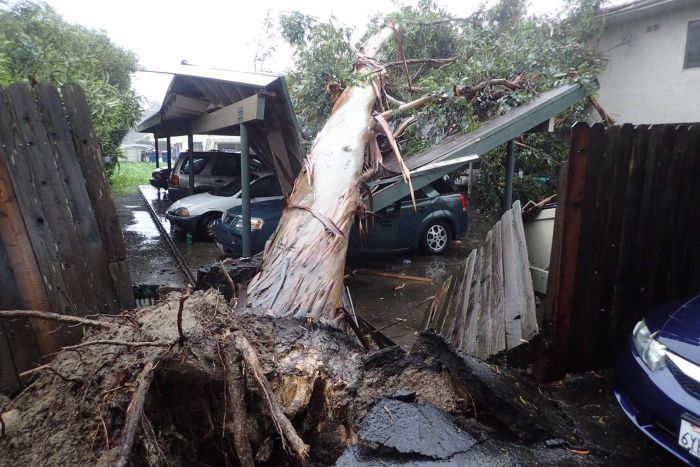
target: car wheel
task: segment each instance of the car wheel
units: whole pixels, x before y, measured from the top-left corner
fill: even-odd
[[[443,222],[437,221],[433,221],[424,231],[421,240],[422,246],[425,251],[430,254],[441,254],[448,248],[451,237],[451,233],[448,227]]]
[[[198,234],[203,238],[212,239],[214,238],[213,225],[214,227],[215,222],[221,218],[221,213],[209,213],[204,216],[200,222]]]

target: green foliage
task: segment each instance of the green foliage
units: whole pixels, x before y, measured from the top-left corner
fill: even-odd
[[[291,72],[287,77],[291,96],[296,110],[299,124],[306,139],[312,139],[323,125],[332,108],[333,103],[326,90],[328,84],[336,82],[345,87],[356,79],[351,73],[355,57],[353,50],[350,45],[351,29],[331,22],[320,23],[315,18],[296,12],[280,16],[280,21],[283,38],[294,48],[296,71]]]
[[[400,32],[396,39],[386,44],[379,59],[387,68],[385,87],[386,93],[406,103],[426,94],[437,96],[438,101],[412,112],[418,122],[411,126],[402,139],[402,154],[410,155],[438,143],[451,134],[474,130],[486,121],[532,99],[534,95],[565,83],[577,81],[595,93],[594,78],[605,62],[591,45],[600,29],[598,13],[602,0],[569,0],[563,17],[526,16],[526,0],[501,0],[489,8],[483,7],[468,18],[454,18],[431,0],[421,0],[417,6],[400,6],[397,11],[372,17],[361,38],[366,39],[390,21],[397,25]],[[321,22],[314,18],[295,12],[281,17],[283,37],[295,49],[296,69],[290,77],[290,91],[295,107],[305,127],[305,136],[313,137],[328,117],[332,106],[332,98],[327,91],[328,79],[333,78],[343,88],[353,84],[352,65],[354,59],[349,30],[332,22]],[[557,135],[525,135],[517,149],[517,167],[525,174],[514,181],[514,195],[523,200],[540,198],[555,191],[559,164],[566,158],[568,134],[571,123],[585,114],[581,103],[568,114],[560,117]],[[503,161],[506,151],[502,149],[481,156],[481,177],[474,194],[487,210],[493,212],[500,210],[505,177]],[[520,88],[512,90],[496,85],[487,85],[474,95],[457,96],[455,87],[469,88],[493,79],[519,80]],[[407,74],[402,65],[401,49],[407,59],[456,59],[449,65],[411,64]]]
[[[6,86],[13,82],[28,80],[32,82],[47,81],[59,85],[69,82],[78,82],[85,91],[90,108],[92,121],[105,155],[110,155],[114,159],[121,155],[119,147],[124,136],[137,123],[140,116],[139,98],[131,88],[130,74],[137,70],[137,60],[133,53],[115,46],[104,33],[67,23],[48,5],[21,1],[8,4],[0,4],[0,86]]]
[[[151,173],[155,168],[155,163],[143,162],[122,162],[117,164],[114,170],[110,176],[110,182],[113,193],[119,195],[132,193],[136,191],[139,185],[148,185]]]

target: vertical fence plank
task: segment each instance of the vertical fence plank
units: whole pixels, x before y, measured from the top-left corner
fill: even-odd
[[[581,243],[583,215],[583,206],[588,196],[586,184],[588,170],[594,171],[588,163],[591,144],[600,144],[592,141],[591,129],[587,124],[577,123],[572,130],[569,160],[562,166],[554,231],[547,290],[548,294],[544,306],[545,341],[540,355],[538,372],[543,379],[553,379],[563,376],[569,364],[573,320],[574,290],[576,285],[579,253]]]
[[[517,290],[521,292],[520,302],[521,304],[521,323],[522,339],[528,340],[538,333],[538,329],[536,313],[536,307],[532,277],[529,267],[529,262],[524,230],[522,219],[522,209],[519,199],[513,205],[513,221],[514,243],[517,271],[516,269]]]
[[[586,195],[584,200],[580,248],[578,253],[576,279],[572,311],[572,320],[571,353],[572,359],[577,362],[587,362],[592,360],[594,351],[592,342],[596,342],[602,337],[595,334],[597,321],[605,311],[597,307],[601,300],[602,290],[600,273],[604,260],[606,223],[608,219],[604,214],[609,207],[612,189],[609,176],[614,169],[614,160],[609,146],[614,145],[618,136],[616,127],[605,130],[602,124],[595,124],[591,129],[590,148],[588,156],[586,179]]]
[[[623,201],[622,221],[620,234],[619,257],[614,281],[615,285],[612,302],[613,310],[618,310],[616,319],[618,335],[630,331],[635,319],[630,320],[625,310],[632,310],[639,292],[639,283],[635,273],[638,269],[636,265],[640,257],[636,240],[638,234],[640,213],[644,192],[644,182],[646,167],[646,159],[649,141],[649,130],[647,126],[638,126],[635,130],[634,141],[628,171],[625,197]],[[636,310],[632,315],[637,316]]]
[[[492,293],[491,314],[491,322],[490,351],[491,355],[506,349],[505,330],[504,300],[503,260],[501,234],[501,221],[498,221],[492,230],[493,234],[492,244],[491,265],[491,289]]]
[[[688,224],[683,241],[684,245],[682,256],[683,260],[680,266],[682,281],[679,288],[679,295],[690,294],[700,289],[700,268],[696,266],[700,263],[700,243],[698,239],[700,235],[700,199],[700,126],[690,127],[687,153],[686,157],[689,163],[687,174],[690,180],[690,193],[688,197],[690,204],[688,211]]]
[[[466,320],[465,325],[459,339],[458,344],[462,350],[473,355],[476,350],[476,337],[478,318],[482,312],[481,303],[481,288],[480,284],[483,265],[483,249],[473,250],[474,258],[468,298],[465,295],[467,308]]]
[[[56,87],[47,83],[40,83],[35,89],[38,104],[46,129],[60,179],[62,183],[77,235],[77,239],[82,247],[87,268],[86,273],[86,283],[99,292],[96,296],[98,312],[115,313],[120,311],[117,296],[107,264],[107,260],[96,220],[80,167],[70,131],[66,121],[61,100]]]
[[[522,335],[521,322],[520,297],[517,293],[517,273],[513,226],[513,211],[508,209],[501,219],[501,234],[503,265],[504,297],[504,311],[506,339],[506,348],[511,349],[521,344]]]
[[[20,318],[16,319],[0,319],[0,393],[10,395],[21,389],[21,382],[18,373],[37,366],[40,361],[40,357],[32,329],[27,319]],[[22,309],[22,302],[14,275],[4,243],[0,236],[0,309]]]
[[[479,358],[485,358],[490,355],[490,344],[489,340],[492,334],[492,292],[491,288],[492,284],[492,254],[493,232],[489,231],[486,236],[484,244],[482,248],[483,263],[481,281],[481,305],[482,311],[479,316],[477,324],[476,346],[475,353]]]

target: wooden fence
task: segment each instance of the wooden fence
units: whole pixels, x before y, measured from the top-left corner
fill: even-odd
[[[42,84],[32,88],[27,84],[15,84],[0,92],[0,309],[29,309],[76,315],[116,312],[135,307],[126,260],[126,248],[104,167],[100,148],[90,120],[86,99],[81,87],[66,84],[60,92],[52,85]],[[19,373],[38,364],[41,357],[59,349],[61,345],[76,340],[78,330],[62,328],[59,333],[55,324],[39,320],[0,319],[0,392],[11,392],[20,386]]]
[[[520,202],[516,201],[488,233],[482,247],[472,251],[458,271],[447,279],[436,295],[434,305],[427,313],[423,327],[433,329],[458,348],[467,353],[484,359],[499,352],[512,349],[526,342],[538,332],[534,293],[527,254]]]
[[[545,345],[542,355],[544,377],[558,377],[570,370],[582,370],[611,365],[634,324],[656,306],[700,291],[700,128],[687,126],[625,126],[605,128],[601,125],[578,124],[573,128],[570,158],[562,170],[549,275],[548,294],[544,307],[544,325]]]

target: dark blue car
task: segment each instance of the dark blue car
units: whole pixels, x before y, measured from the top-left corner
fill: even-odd
[[[691,300],[666,306],[650,314],[636,325],[617,365],[615,395],[620,405],[632,422],[648,436],[681,460],[691,465],[700,465],[700,294]]]
[[[455,190],[451,183],[441,179],[415,192],[416,202],[415,210],[409,196],[377,212],[365,239],[360,240],[357,227],[352,229],[349,241],[349,253],[392,253],[410,251],[420,249],[431,254],[440,254],[447,250],[452,239],[459,238],[467,234],[469,223],[466,199],[463,195]],[[276,229],[284,205],[283,201],[260,202],[251,206],[252,250],[255,253],[262,251],[267,240]],[[221,250],[228,254],[238,256],[242,254],[241,223],[241,208],[237,207],[229,210],[220,222],[214,226],[214,237]]]

